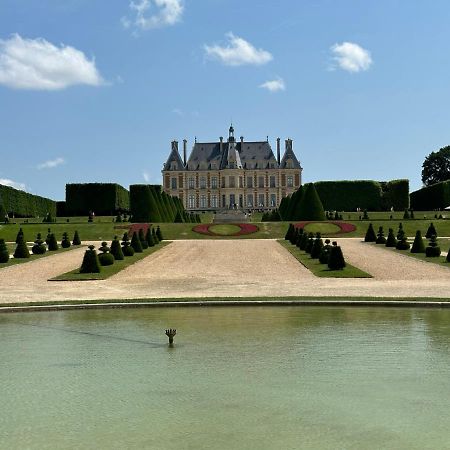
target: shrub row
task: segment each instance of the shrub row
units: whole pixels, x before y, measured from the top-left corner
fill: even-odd
[[[411,207],[417,210],[421,210],[425,211],[437,209],[443,209],[450,206],[450,180],[428,186],[413,192],[410,195]]]
[[[282,220],[296,220],[319,221],[325,220],[325,212],[321,201],[315,187],[315,183],[309,183],[301,187],[290,196],[283,199],[280,204],[279,211]]]

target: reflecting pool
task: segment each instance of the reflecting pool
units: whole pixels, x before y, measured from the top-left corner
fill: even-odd
[[[0,356],[1,370],[0,447],[10,449],[81,448],[156,449],[450,449],[450,311],[417,309],[273,307],[192,308],[167,308],[49,312],[0,315]],[[168,348],[164,329],[177,328],[174,348]]]

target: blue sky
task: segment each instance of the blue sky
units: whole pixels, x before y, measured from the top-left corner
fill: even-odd
[[[274,149],[276,137],[294,139],[294,149],[304,168],[304,181],[343,179],[377,179],[410,178],[412,190],[421,187],[420,172],[425,155],[449,143],[450,1],[343,1],[142,0],[1,0],[0,5],[0,180],[42,195],[63,200],[65,182],[117,182],[125,186],[141,182],[161,183],[161,168],[168,155],[171,140],[187,138],[190,149],[196,135],[199,141],[211,141],[226,135],[231,118],[237,135],[249,140],[264,140],[268,135]]]

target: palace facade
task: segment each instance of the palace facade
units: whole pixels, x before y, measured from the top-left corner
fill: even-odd
[[[180,198],[188,211],[212,211],[231,208],[245,210],[271,210],[278,207],[282,198],[293,193],[301,184],[302,167],[293,151],[291,138],[286,140],[284,153],[282,159],[280,152],[280,138],[277,139],[277,156],[276,158],[268,141],[246,142],[242,136],[239,142],[235,140],[233,127],[231,124],[227,142],[221,136],[218,142],[201,143],[196,141],[188,160],[186,159],[187,141],[183,139],[183,159],[179,153],[177,141],[172,141],[171,152],[163,168],[163,188],[166,193]]]

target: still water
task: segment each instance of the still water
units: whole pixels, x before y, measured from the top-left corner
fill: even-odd
[[[12,449],[190,449],[450,449],[450,310],[342,308],[240,307],[236,308],[169,308],[6,314],[0,316],[0,377],[1,383],[0,448]],[[174,348],[168,348],[164,328],[178,328]]]

